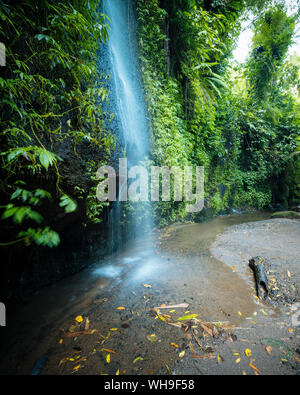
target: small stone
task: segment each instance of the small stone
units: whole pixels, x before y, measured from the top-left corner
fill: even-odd
[[[237,341],[237,336],[233,334],[231,334],[231,337],[234,342]]]

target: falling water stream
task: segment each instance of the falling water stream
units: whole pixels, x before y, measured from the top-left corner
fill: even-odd
[[[112,109],[117,115],[118,135],[123,142],[127,163],[128,169],[143,163],[148,157],[150,150],[149,136],[146,111],[139,71],[136,53],[136,30],[133,6],[131,0],[104,0],[104,12],[108,17],[110,21],[110,26],[108,48],[109,65],[112,72],[112,79],[110,87],[110,94],[113,99],[112,101],[116,108]],[[132,205],[131,215],[127,213],[127,222],[130,223],[127,238],[133,238],[151,229],[151,209],[141,202]],[[118,201],[114,205],[110,215],[110,234],[112,250],[118,249],[121,245],[123,240],[120,234],[120,223],[124,207],[124,203]],[[127,188],[127,181],[121,187],[119,194],[123,193],[122,189]]]

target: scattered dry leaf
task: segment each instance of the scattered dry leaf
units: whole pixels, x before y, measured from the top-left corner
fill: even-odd
[[[88,316],[86,319],[85,325],[85,329],[86,331],[90,329],[89,328],[90,322]]]
[[[211,353],[206,353],[208,354],[193,355],[192,358],[195,359],[207,359],[216,358],[216,355],[215,355]]]
[[[249,365],[255,372],[260,373],[261,373],[259,369],[255,367],[252,363],[249,363]]]
[[[68,338],[75,337],[82,335],[91,335],[99,331],[94,329],[92,330],[84,331],[69,333],[67,333],[63,336]]]
[[[186,303],[181,303],[183,304],[171,305],[163,307],[159,306],[161,307],[154,307],[154,311],[155,309],[157,310],[161,308],[162,309],[169,309],[182,308],[186,308],[190,305]]]
[[[205,332],[207,332],[212,338],[214,334],[213,332],[213,329],[208,326],[208,324],[201,323],[200,325],[204,331]]]
[[[110,354],[115,354],[116,352],[110,349],[104,348],[103,348],[99,351],[104,351]]]
[[[192,354],[194,355],[195,353],[194,347],[191,341],[189,343],[189,347]]]
[[[272,354],[272,347],[269,345],[268,344],[265,348],[266,352],[270,355]]]

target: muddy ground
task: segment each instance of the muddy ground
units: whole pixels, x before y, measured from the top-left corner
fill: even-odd
[[[2,339],[0,372],[8,374],[53,374],[57,375],[114,374],[194,374],[198,375],[215,374],[280,374],[291,375],[300,374],[300,330],[294,309],[298,307],[300,276],[300,222],[296,220],[277,219],[267,220],[268,214],[221,217],[208,223],[173,226],[156,235],[155,250],[151,248],[151,240],[144,240],[129,247],[120,255],[108,258],[106,262],[97,263],[88,270],[40,292],[29,300],[12,315]],[[269,275],[275,287],[284,288],[284,298],[279,298],[275,304],[263,303],[257,299],[254,287],[253,275],[248,266],[249,257],[262,255],[270,262]],[[153,311],[153,307],[178,305],[183,303],[188,306],[163,309]],[[178,321],[181,316],[197,315],[194,320]],[[178,323],[186,324],[179,328]]]

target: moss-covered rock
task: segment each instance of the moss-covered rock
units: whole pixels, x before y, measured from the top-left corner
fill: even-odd
[[[273,219],[281,218],[296,219],[300,219],[300,213],[293,211],[284,211],[280,212],[277,212],[272,214],[271,217]]]

